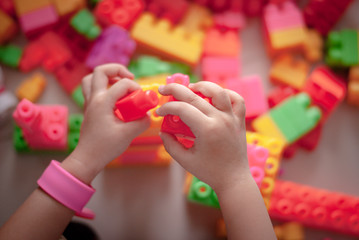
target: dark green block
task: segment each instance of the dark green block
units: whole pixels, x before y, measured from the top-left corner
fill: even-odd
[[[24,140],[22,129],[18,126],[16,124],[14,129],[13,136],[13,144],[16,151],[21,152],[29,152],[30,150],[30,149],[25,139]]]
[[[83,108],[85,100],[82,92],[82,87],[81,86],[77,87],[73,92],[72,95],[71,95],[76,104],[82,108]]]
[[[201,181],[197,178],[193,176],[191,185],[188,193],[187,198],[189,201],[212,207],[216,208],[220,208],[217,195],[216,194],[212,188],[207,184]]]
[[[69,132],[80,132],[81,127],[83,120],[83,115],[81,114],[71,114],[69,117],[68,121],[69,125]]]
[[[19,65],[23,51],[22,49],[14,45],[7,45],[5,46],[0,46],[0,62],[7,66],[17,68]]]
[[[78,132],[70,132],[68,135],[68,151],[71,152],[75,149],[78,143],[80,137],[80,133]]]

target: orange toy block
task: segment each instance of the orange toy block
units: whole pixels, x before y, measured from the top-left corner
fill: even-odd
[[[305,60],[297,58],[291,55],[284,55],[276,59],[275,59],[270,71],[270,78],[271,82],[284,85],[290,86],[298,90],[302,90],[305,84],[309,70],[309,64]]]
[[[349,76],[348,91],[347,101],[348,103],[356,106],[359,107],[359,66],[355,66],[357,67],[352,67],[350,70]]]
[[[32,11],[52,5],[52,1],[50,0],[14,0],[15,9],[17,14],[19,17],[23,15]]]
[[[183,18],[179,24],[180,25],[188,32],[190,33],[194,33],[198,31],[205,31],[209,29],[213,24],[213,18],[211,12],[206,8],[202,6],[195,4],[191,4],[186,12],[185,16]]]
[[[302,52],[304,48],[306,36],[305,28],[301,27],[298,27],[290,29],[277,31],[269,34],[268,37],[269,38],[268,47],[269,55],[272,56],[285,52],[295,52],[297,51]]]
[[[306,36],[304,44],[304,55],[305,57],[308,61],[313,63],[322,60],[323,56],[323,39],[321,35],[320,35],[318,31],[310,29],[309,28],[306,32]]]
[[[86,4],[86,1],[84,0],[53,0],[53,2],[59,15],[60,16],[64,16],[77,11],[83,8],[85,8]]]
[[[294,222],[289,222],[281,225],[274,226],[274,230],[278,240],[305,240],[305,235],[304,228],[301,224]]]
[[[233,57],[237,57],[239,56],[240,46],[239,35],[237,31],[231,31],[221,32],[219,29],[213,28],[207,32],[204,42],[204,47],[203,52],[204,56],[220,56]]]
[[[17,27],[13,19],[0,9],[0,23],[1,21],[0,28],[0,45],[9,40],[15,35],[17,31]]]
[[[47,83],[45,77],[40,73],[36,73],[29,78],[24,80],[17,89],[16,92],[16,96],[17,96],[19,100],[21,100],[25,98],[32,102],[36,102],[43,92],[45,88]]]
[[[147,50],[151,50],[157,54],[169,59],[183,62],[191,66],[195,66],[199,61],[201,55],[204,36],[202,32],[197,31],[192,33],[187,32],[182,26],[172,26],[168,20],[162,19],[156,19],[152,13],[144,13],[135,23],[131,31],[131,36],[137,42],[139,46]]]

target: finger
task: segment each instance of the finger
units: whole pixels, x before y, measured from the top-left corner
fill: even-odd
[[[198,109],[195,107],[187,103],[179,101],[172,101],[164,104],[156,110],[156,115],[161,116],[172,115],[179,116],[182,121],[189,127],[195,136],[197,136],[201,129],[206,123],[208,119],[206,115]]]
[[[211,98],[213,106],[218,109],[218,110],[227,112],[232,111],[232,107],[231,104],[230,99],[227,92],[223,88],[216,84],[211,82],[206,81],[202,81],[194,84],[190,84],[189,86],[192,90],[196,92],[200,92],[207,97]]]
[[[125,130],[121,127],[122,133],[122,134],[126,134],[123,131],[126,131],[127,132],[129,137],[132,139],[136,137],[150,127],[150,120],[149,116],[146,115],[146,116],[140,119],[133,121],[124,123],[126,124],[126,126]]]
[[[86,103],[87,102],[88,102],[91,96],[91,90],[92,78],[92,74],[90,74],[86,76],[82,79],[82,92]]]
[[[171,156],[174,160],[175,160],[182,166],[186,165],[187,161],[186,160],[190,161],[190,154],[193,150],[185,148],[182,144],[177,141],[176,137],[170,134],[162,132],[160,132],[160,136],[163,142],[163,144],[166,150]]]
[[[113,107],[117,100],[122,98],[128,94],[129,93],[137,90],[141,88],[139,84],[132,80],[131,80],[124,78],[117,82],[108,89],[108,97],[110,106]]]
[[[115,79],[116,77],[133,79],[133,74],[127,70],[127,68],[122,65],[118,64],[105,64],[107,65],[103,65],[96,67],[93,73],[92,93],[97,93],[97,92],[106,90],[109,83],[110,79]]]
[[[237,93],[234,91],[227,89],[226,90],[228,94],[232,105],[233,113],[241,119],[245,118],[245,111],[246,113],[245,103],[244,99]]]
[[[167,96],[168,95],[172,95],[176,100],[185,102],[195,107],[205,114],[207,115],[212,111],[214,110],[214,107],[201,97],[196,94],[186,86],[179,84],[174,83],[162,86],[159,88],[159,92],[163,95]]]

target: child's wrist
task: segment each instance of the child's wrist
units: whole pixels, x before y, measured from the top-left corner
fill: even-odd
[[[234,191],[245,189],[248,187],[252,186],[252,185],[256,187],[257,186],[254,181],[250,171],[245,171],[242,173],[238,173],[236,177],[230,178],[226,178],[229,180],[213,188],[219,198],[222,195],[227,195],[229,192],[230,194]]]

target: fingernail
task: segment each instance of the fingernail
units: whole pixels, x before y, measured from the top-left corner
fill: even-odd
[[[165,86],[164,85],[161,85],[158,87],[158,91],[163,91],[163,90]]]
[[[190,88],[191,88],[195,85],[192,83],[191,83],[187,86]]]

